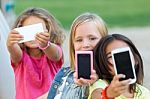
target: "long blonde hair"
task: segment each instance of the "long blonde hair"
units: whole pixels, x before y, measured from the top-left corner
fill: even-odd
[[[79,26],[82,24],[87,23],[85,22],[89,22],[91,21],[95,23],[95,25],[97,28],[99,32],[102,37],[106,36],[108,33],[108,31],[104,21],[103,22],[102,18],[97,15],[93,13],[84,13],[82,14],[75,19],[72,24],[71,29],[69,46],[70,60],[70,64],[72,69],[74,69],[74,65],[75,57],[74,59],[75,54],[74,43],[73,45],[74,38],[76,31],[76,30],[78,27]]]

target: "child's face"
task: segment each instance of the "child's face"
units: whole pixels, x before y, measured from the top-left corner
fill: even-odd
[[[22,26],[25,26],[34,24],[38,23],[42,23],[43,25],[44,30],[47,30],[46,27],[44,20],[35,16],[31,16],[29,17],[23,21]],[[28,47],[31,48],[37,48],[38,47],[38,43],[35,41],[31,41],[23,43]]]
[[[85,23],[84,23],[78,26],[75,32],[75,36],[73,37],[75,37],[73,42],[74,44],[75,51],[80,51],[89,50],[93,50],[93,49],[101,38],[100,32],[98,30],[96,26],[93,22],[87,22]]]
[[[111,51],[118,48],[127,47],[128,45],[124,42],[120,40],[115,40],[111,42],[106,48],[106,50],[108,61],[110,64],[108,64],[110,68],[111,71],[110,71],[112,75],[115,75],[115,73],[112,60]]]

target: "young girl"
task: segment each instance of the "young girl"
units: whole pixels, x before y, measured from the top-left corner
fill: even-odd
[[[95,70],[99,77],[99,80],[94,83],[91,87],[90,90],[90,94],[89,99],[112,99],[150,99],[150,91],[144,87],[142,86],[144,74],[143,69],[143,64],[140,53],[138,51],[134,44],[133,44],[131,40],[124,36],[119,34],[112,34],[101,39],[101,40],[97,45],[94,50],[95,55]],[[123,47],[130,47],[131,50],[133,54],[135,66],[135,71],[137,78],[136,82],[133,84],[129,84],[130,80],[130,79],[120,81],[119,79],[123,78],[126,76],[122,74],[115,75],[115,73],[112,60],[111,51],[117,48],[121,48]]]
[[[39,33],[35,36],[35,40],[26,42],[19,44],[18,42],[23,39],[23,36],[18,33],[17,31],[13,30],[9,33],[7,43],[7,47],[10,54],[12,65],[13,68],[15,73],[16,89],[16,99],[36,99],[41,96],[41,98],[46,96],[51,84],[54,77],[57,72],[61,67],[63,63],[63,55],[61,47],[64,35],[63,36],[63,31],[56,19],[47,11],[45,9],[39,8],[30,8],[26,10],[17,18],[13,28],[15,28],[29,25],[38,23],[42,23],[44,28],[44,32],[43,33]]]
[[[82,14],[76,18],[72,24],[70,38],[69,46],[70,50],[70,60],[71,66],[69,67],[63,67],[57,74],[54,79],[49,92],[48,99],[86,99],[88,95],[86,92],[87,87],[82,85],[88,85],[88,83],[96,82],[94,81],[98,78],[97,77],[94,71],[92,72],[91,79],[89,82],[85,79],[82,79],[84,78],[78,80],[75,78],[75,83],[74,81],[74,77],[77,77],[73,75],[75,67],[75,51],[80,51],[93,50],[93,49],[101,38],[107,35],[107,29],[104,22],[100,17],[95,14],[89,13],[84,13]]]

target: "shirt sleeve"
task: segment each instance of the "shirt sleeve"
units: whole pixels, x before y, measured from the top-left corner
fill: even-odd
[[[107,81],[99,79],[100,80],[98,80],[93,84],[91,85],[89,91],[90,89],[89,94],[89,95],[88,99],[91,99],[91,95],[94,90],[99,89],[103,89],[108,85]]]
[[[136,91],[139,92],[137,94],[137,98],[140,99],[150,99],[150,90],[149,90],[145,87],[138,84],[137,85],[139,88],[140,89]]]

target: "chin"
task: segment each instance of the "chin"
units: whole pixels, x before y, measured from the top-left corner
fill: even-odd
[[[38,48],[38,44],[36,44],[31,47],[33,48]]]
[[[29,46],[25,45],[29,48],[33,49],[38,48],[38,45],[33,44],[31,45],[27,45]]]
[[[35,42],[30,42],[32,41],[24,43],[27,47],[32,48],[38,48],[39,44]]]

